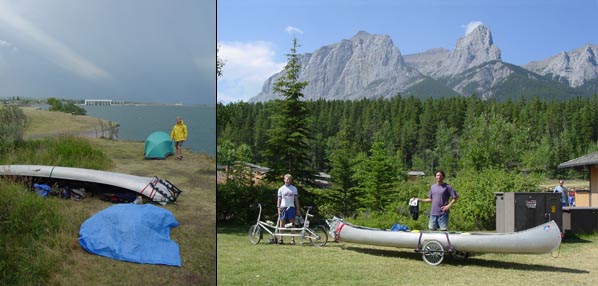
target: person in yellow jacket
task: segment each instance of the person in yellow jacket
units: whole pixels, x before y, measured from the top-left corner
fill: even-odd
[[[173,127],[171,133],[171,138],[175,143],[176,152],[176,156],[175,159],[178,160],[182,160],[183,157],[182,152],[182,145],[185,140],[186,140],[187,136],[187,128],[183,121],[180,117],[176,116],[176,123]]]

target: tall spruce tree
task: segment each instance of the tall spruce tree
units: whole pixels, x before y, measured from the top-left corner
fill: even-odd
[[[354,165],[353,179],[357,184],[356,188],[360,193],[360,205],[371,210],[381,211],[392,200],[393,188],[399,176],[400,169],[402,164],[398,163],[398,156],[392,156],[387,147],[381,140],[381,135],[378,133],[374,135],[374,141],[368,155],[364,153],[358,154]]]
[[[331,168],[330,173],[333,184],[332,189],[325,193],[326,198],[335,205],[337,213],[342,213],[344,217],[349,217],[350,213],[357,207],[357,199],[358,193],[356,189],[356,182],[353,177],[354,173],[355,157],[356,150],[351,143],[351,139],[354,138],[354,131],[351,124],[346,118],[341,123],[341,129],[333,140],[331,140],[329,155]]]
[[[283,174],[288,173],[293,174],[294,180],[306,184],[310,184],[313,180],[313,173],[309,166],[309,150],[308,141],[311,135],[309,128],[309,113],[305,102],[301,100],[304,96],[301,92],[309,83],[299,81],[300,65],[297,50],[299,46],[296,38],[293,38],[293,44],[290,54],[287,54],[288,61],[285,67],[285,74],[276,81],[273,90],[284,98],[276,101],[272,117],[272,127],[269,131],[265,154],[268,167],[272,169],[268,173],[267,178],[272,181],[276,181],[281,180]]]

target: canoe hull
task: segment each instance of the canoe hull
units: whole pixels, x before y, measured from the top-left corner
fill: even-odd
[[[34,165],[0,165],[0,176],[16,176],[33,177],[76,181],[92,183],[109,185],[133,191],[145,196],[156,202],[162,203],[175,202],[181,191],[169,182],[165,180],[162,180],[157,177],[147,177],[131,175],[120,173],[96,170],[80,168]]]
[[[381,246],[418,249],[428,241],[434,240],[442,244],[445,249],[452,249],[456,251],[474,253],[501,253],[534,254],[548,253],[560,246],[561,240],[561,233],[556,223],[552,221],[523,231],[508,233],[476,233],[427,231],[417,232],[399,232],[368,228],[352,225],[339,219],[329,221],[331,235],[338,241]]]

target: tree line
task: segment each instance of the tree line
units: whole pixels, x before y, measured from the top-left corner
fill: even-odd
[[[558,164],[594,151],[598,151],[598,96],[560,101],[549,101],[538,99],[497,102],[485,101],[475,97],[455,97],[423,100],[399,95],[391,99],[365,99],[357,101],[331,101],[321,100],[304,102],[308,117],[306,123],[310,132],[305,141],[310,173],[325,172],[330,174],[333,187],[329,190],[302,188],[306,198],[317,205],[323,213],[364,220],[363,224],[382,227],[409,218],[405,203],[410,197],[425,196],[430,182],[408,181],[405,173],[409,170],[420,170],[431,176],[433,170],[442,169],[447,173],[449,182],[456,187],[461,197],[454,211],[459,229],[492,229],[494,224],[494,192],[517,191],[540,191],[538,185],[542,178],[554,178],[585,177],[587,173],[557,168]],[[217,104],[217,117],[218,163],[228,165],[238,161],[252,162],[266,167],[279,166],[281,162],[273,164],[266,151],[271,149],[268,139],[272,134],[281,134],[284,130],[271,131],[278,123],[279,100],[263,103],[245,103]],[[225,197],[262,199],[272,195],[270,190],[246,191],[250,183],[246,182],[238,190],[233,186],[219,186],[219,211],[231,206]],[[246,210],[247,201],[240,201],[231,210]],[[280,183],[280,178],[273,178],[273,182]]]
[[[86,115],[87,111],[83,108],[76,105],[71,101],[56,99],[58,98],[50,98],[46,100],[49,107],[49,111],[56,111],[61,112],[70,113],[74,115]]]
[[[307,142],[311,169],[315,172],[329,172],[334,164],[332,158],[342,150],[355,154],[370,153],[376,141],[389,155],[398,156],[405,169],[428,171],[441,168],[452,173],[469,167],[480,169],[487,167],[496,167],[511,171],[541,172],[550,177],[563,176],[566,170],[558,169],[558,164],[598,149],[598,96],[560,101],[544,101],[538,98],[530,100],[485,101],[473,96],[421,100],[413,97],[404,98],[399,95],[391,99],[365,99],[357,101],[332,101],[322,100],[305,102],[308,114],[309,138]],[[227,141],[237,145],[245,145],[251,150],[251,162],[268,166],[265,153],[267,136],[275,122],[276,100],[264,103],[234,103],[217,105],[217,138],[219,146]]]

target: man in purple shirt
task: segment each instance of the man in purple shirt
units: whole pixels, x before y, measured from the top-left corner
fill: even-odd
[[[444,182],[445,175],[444,172],[439,170],[435,174],[436,183],[432,185],[427,198],[418,200],[421,202],[431,202],[432,204],[428,228],[431,230],[435,230],[439,229],[445,232],[448,228],[449,210],[458,199],[458,195],[452,187]]]

